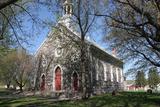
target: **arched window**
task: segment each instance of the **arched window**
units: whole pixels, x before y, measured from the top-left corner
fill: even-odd
[[[61,75],[61,71],[60,67],[57,67],[55,71],[55,89],[56,91],[60,91],[61,89],[61,78],[62,80]]]
[[[78,75],[75,71],[73,74],[73,87],[74,91],[78,91]]]
[[[116,67],[113,67],[112,71],[113,75],[113,81],[116,82],[117,82],[117,78],[116,71]]]
[[[98,64],[98,80],[100,81],[104,81],[104,68],[103,63],[99,61]]]
[[[67,14],[70,14],[70,6],[68,6],[67,10]]]
[[[44,91],[45,89],[45,77],[44,73],[41,77],[41,82],[40,87],[41,91]]]
[[[105,80],[110,81],[111,81],[111,76],[110,71],[110,67],[107,63],[106,68],[106,75],[107,79]]]
[[[118,67],[118,81],[121,82],[121,78],[122,74],[121,76],[121,71]]]

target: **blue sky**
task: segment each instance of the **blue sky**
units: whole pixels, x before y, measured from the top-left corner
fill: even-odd
[[[30,17],[26,17],[26,20],[24,21],[25,29],[26,27],[29,31],[34,33],[33,36],[29,41],[31,44],[32,45],[25,45],[25,46],[29,52],[29,53],[34,54],[37,50],[38,48],[47,36],[49,32],[50,30],[52,30],[47,27],[42,25],[35,26],[35,29],[32,28],[33,24],[32,23],[32,19],[31,21]],[[41,18],[39,19],[44,21],[48,19],[49,20],[54,20],[54,15],[53,15],[49,12],[48,11],[46,8],[42,7],[35,12],[37,13],[33,13],[35,17],[36,14],[36,17]]]

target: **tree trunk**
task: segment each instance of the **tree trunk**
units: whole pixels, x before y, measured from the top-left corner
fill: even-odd
[[[0,2],[0,10],[1,10],[6,7],[12,4],[13,4],[19,0],[6,0],[2,2]]]
[[[81,68],[82,72],[82,99],[87,99],[87,94],[86,96],[87,92],[86,81],[85,74],[86,76],[85,71],[85,66],[84,62],[81,62],[81,66],[82,70]]]
[[[38,72],[39,71],[37,71],[35,83],[34,90],[37,91],[40,89],[39,80],[40,76]]]
[[[10,87],[11,81],[8,81],[7,84],[7,89],[11,88]]]
[[[42,67],[41,68],[42,60],[42,56],[41,54],[39,58],[38,56],[38,67],[36,73],[36,78],[34,87],[34,91],[36,91],[40,89],[40,79]]]
[[[20,91],[21,92],[23,92],[23,85],[21,84],[19,85]]]
[[[7,89],[11,88],[10,87],[10,83],[7,84]]]
[[[87,86],[86,81],[87,83],[86,76],[87,78],[86,74],[87,76],[86,72],[87,74],[85,67],[85,52],[86,52],[84,39],[82,37],[81,44],[82,42],[81,47],[82,45],[81,50],[81,65],[82,79],[82,99],[88,99],[87,92],[87,87],[86,84]]]
[[[20,81],[16,80],[16,82],[19,88],[20,92],[23,92],[23,85],[24,87],[22,80]]]
[[[13,89],[16,90],[16,86],[17,85],[13,84]]]

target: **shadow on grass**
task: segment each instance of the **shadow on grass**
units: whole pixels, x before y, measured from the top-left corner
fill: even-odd
[[[112,96],[109,94],[108,94],[101,96],[96,96],[87,100],[80,100],[64,101],[52,101],[48,100],[40,102],[31,103],[26,105],[22,105],[18,107],[37,107],[35,106],[41,107],[45,106],[46,107],[158,107],[159,105],[158,99],[159,100],[160,100],[160,96],[155,97],[156,96],[151,96],[143,93],[120,93],[120,94],[116,96]],[[152,99],[151,101],[151,97]]]
[[[9,95],[12,95],[13,91],[14,90],[6,89],[0,89],[0,94],[1,98],[3,96]]]
[[[55,99],[50,97],[32,97],[34,96],[26,97],[12,98],[8,99],[6,98],[0,99],[0,106],[5,107],[11,107],[9,106],[16,107],[159,107],[160,105],[160,94],[148,94],[144,92],[123,92],[121,93],[120,93],[115,96],[111,96],[111,94],[107,94],[99,96],[95,96],[87,100],[79,100],[61,101],[55,101]],[[1,94],[5,95],[8,95],[8,92],[0,92],[0,96]]]

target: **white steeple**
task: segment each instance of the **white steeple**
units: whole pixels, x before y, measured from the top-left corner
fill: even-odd
[[[72,0],[65,0],[65,2],[63,4],[63,12],[64,10],[63,14],[64,13],[62,17],[61,18],[58,23],[60,23],[67,27],[67,28],[71,29],[71,25],[73,22],[73,18],[72,20],[73,16],[72,18],[73,10],[73,5],[71,1]]]

